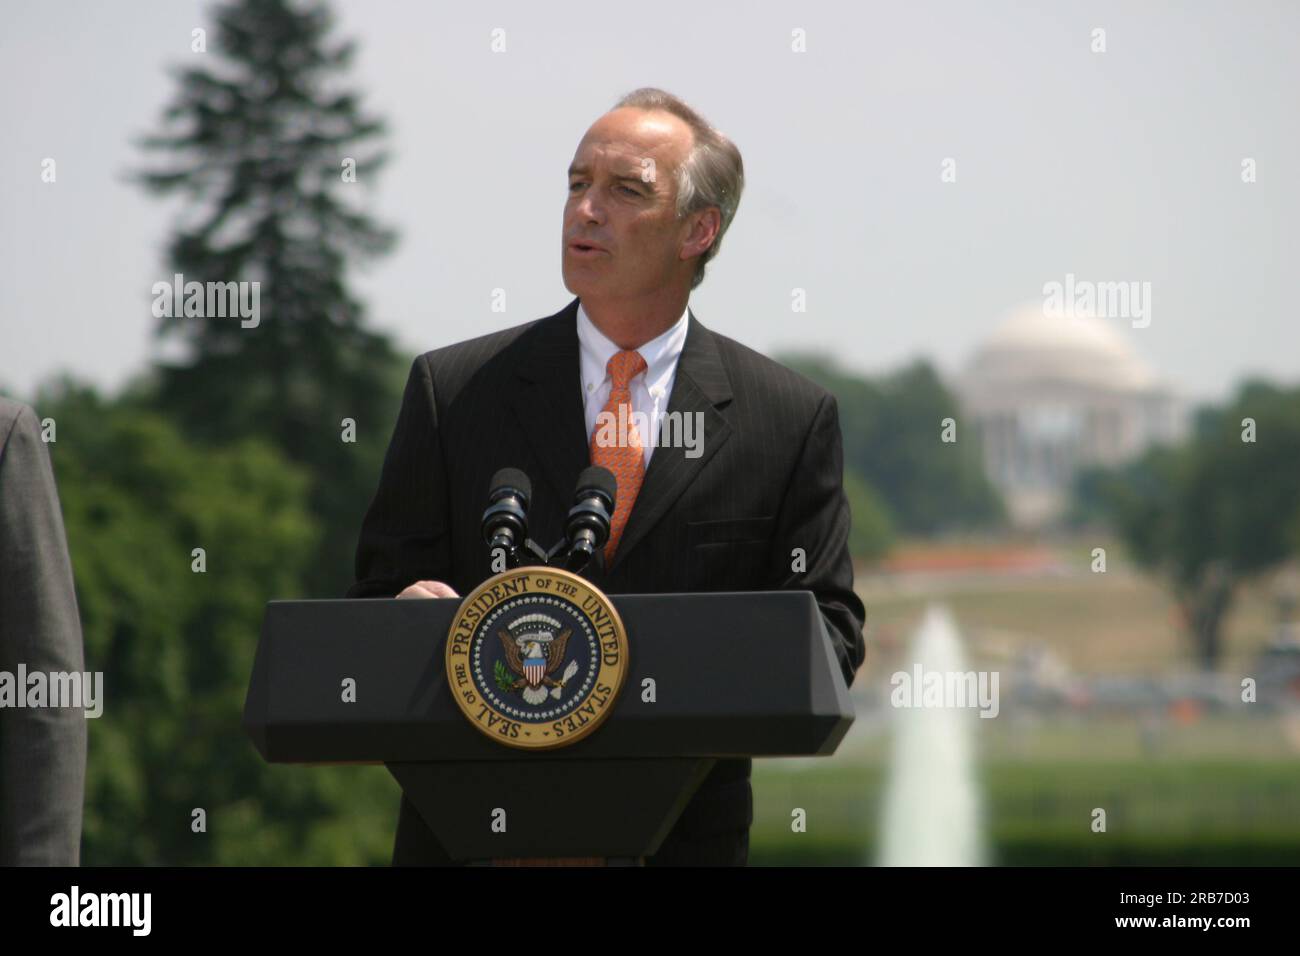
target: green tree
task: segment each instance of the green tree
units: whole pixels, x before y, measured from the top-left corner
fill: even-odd
[[[1092,471],[1079,476],[1079,494],[1109,515],[1139,564],[1167,577],[1182,611],[1196,660],[1206,669],[1216,667],[1222,653],[1222,623],[1241,581],[1267,571],[1297,552],[1297,530],[1300,526],[1300,482],[1296,478],[1300,454],[1300,387],[1287,389],[1256,381],[1245,383],[1227,406],[1200,410],[1192,440],[1181,446],[1155,446],[1134,462],[1110,472]]]
[[[854,471],[846,469],[843,482],[851,513],[849,548],[851,555],[867,561],[877,561],[887,553],[892,545],[894,536],[888,508],[875,490]]]
[[[55,419],[57,440],[49,446],[59,488],[84,634],[87,670],[104,672],[103,716],[90,722],[82,860],[91,865],[380,863],[387,860],[397,802],[396,785],[381,768],[310,768],[267,766],[241,728],[243,704],[266,600],[297,595],[302,572],[314,559],[319,534],[307,507],[308,477],[263,440],[247,439],[218,449],[196,446],[146,404],[147,395],[138,390],[112,402],[65,380],[36,401],[40,414]],[[191,831],[194,809],[206,811],[206,833]]]
[[[831,391],[838,398],[846,467],[861,476],[882,497],[897,528],[904,533],[926,534],[997,526],[1005,517],[1001,499],[984,475],[977,445],[970,433],[961,431],[963,421],[958,401],[927,362],[917,361],[895,372],[871,379],[844,372],[823,356],[791,355],[780,360]],[[957,442],[941,442],[941,422],[950,416],[957,424]]]
[[[160,339],[179,342],[185,358],[159,367],[157,407],[179,423],[187,435],[216,444],[261,435],[306,468],[312,479],[311,506],[325,527],[319,557],[307,574],[312,596],[336,596],[349,585],[357,531],[370,498],[398,404],[405,368],[387,337],[366,328],[362,306],[348,291],[344,273],[352,258],[377,256],[392,248],[394,234],[370,221],[357,195],[387,157],[367,144],[383,134],[383,123],[362,114],[356,94],[340,88],[340,77],[354,56],[355,44],[327,40],[333,19],[325,6],[277,0],[236,0],[215,7],[215,50],[202,58],[212,62],[177,70],[178,94],[164,115],[166,132],[142,138],[141,146],[167,157],[167,166],[138,175],[152,193],[183,196],[182,216],[168,248],[169,274],[181,273],[186,282],[258,282],[260,314],[255,323],[234,317],[186,316],[180,301],[158,323]],[[355,442],[345,441],[345,418],[355,423]]]

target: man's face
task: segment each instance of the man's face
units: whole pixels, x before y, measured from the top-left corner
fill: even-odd
[[[625,299],[661,292],[665,286],[684,282],[688,289],[695,261],[683,261],[682,253],[701,251],[689,238],[696,215],[678,221],[675,214],[677,169],[688,156],[693,141],[689,125],[670,113],[626,107],[609,112],[594,123],[579,144],[569,171],[568,194],[564,210],[562,268],[566,288],[579,297]],[[586,250],[576,247],[584,242],[599,247]]]

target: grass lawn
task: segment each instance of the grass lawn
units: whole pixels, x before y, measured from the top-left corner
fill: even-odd
[[[1292,759],[1162,758],[1130,760],[999,760],[982,763],[977,772],[984,817],[984,837],[991,865],[1300,865],[1300,763]],[[863,865],[874,861],[887,773],[883,762],[832,760],[771,760],[754,763],[755,820],[751,836],[751,865]],[[798,806],[807,812],[807,833],[791,832],[791,810]],[[1099,806],[1107,811],[1106,833],[1091,832],[1092,811]]]
[[[1114,542],[1101,541],[1108,554],[1106,573],[1091,573],[1088,540],[1060,548],[1059,557],[1066,571],[1061,576],[971,575],[895,578],[858,571],[857,584],[867,612],[868,672],[892,666],[931,600],[947,603],[966,635],[972,655],[981,659],[1008,656],[1027,644],[1042,645],[1060,657],[1072,670],[1085,673],[1149,673],[1193,667],[1175,601],[1162,581],[1135,571]],[[1267,581],[1242,585],[1224,623],[1224,669],[1245,670],[1268,639],[1277,616]]]

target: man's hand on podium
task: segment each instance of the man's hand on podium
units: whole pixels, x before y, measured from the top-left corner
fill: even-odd
[[[407,587],[398,594],[396,598],[437,598],[460,597],[449,585],[442,582],[425,580],[416,582]]]
[[[433,598],[460,597],[449,585],[442,582],[425,580],[413,583],[396,596],[400,598]],[[383,761],[325,761],[303,764],[307,766],[326,766],[360,764],[383,765]]]

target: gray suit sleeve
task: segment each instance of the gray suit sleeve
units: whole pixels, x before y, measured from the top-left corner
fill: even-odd
[[[83,641],[60,505],[48,453],[34,412],[28,407],[0,399],[0,670],[16,676],[20,662],[28,672],[68,672],[84,670]],[[0,708],[0,865],[79,865],[87,738],[85,711],[77,707]]]

